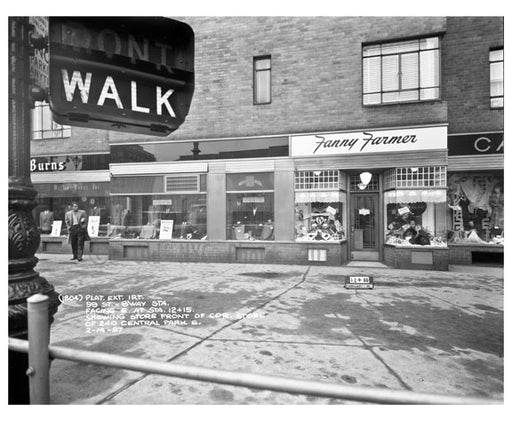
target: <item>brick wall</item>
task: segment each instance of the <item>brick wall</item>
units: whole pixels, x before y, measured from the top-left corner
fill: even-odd
[[[489,78],[488,49],[503,45],[503,19],[494,17],[412,17],[177,17],[192,26],[195,32],[195,91],[189,115],[180,129],[165,139],[189,139],[262,135],[444,123],[448,121],[450,133],[496,130],[503,130],[503,111],[489,109]],[[362,106],[361,43],[427,35],[445,32],[442,42],[442,101],[367,107]],[[154,137],[72,127],[72,139],[41,140],[32,142],[32,155],[63,153],[100,152],[108,150],[108,142],[138,142],[164,140]],[[267,54],[272,55],[272,103],[267,105],[253,105],[252,57]]]
[[[495,253],[504,253],[503,246],[487,245],[479,246],[477,245],[473,246],[465,244],[467,245],[449,245],[449,256],[450,264],[459,265],[468,265],[472,264],[472,252]]]
[[[361,50],[363,42],[368,42],[431,34],[446,30],[446,18],[442,17],[241,17],[177,17],[192,26],[195,32],[196,57],[195,62],[195,91],[189,115],[184,124],[167,139],[189,139],[262,135],[396,126],[418,124],[443,123],[447,121],[447,107],[444,101],[371,107],[362,107],[362,67]],[[253,105],[253,57],[268,54],[272,56],[272,103],[267,105]],[[110,139],[114,142],[148,140],[149,137],[110,132]]]
[[[449,133],[462,133],[504,130],[504,117],[503,110],[490,110],[489,49],[504,45],[504,29],[503,18],[495,17],[473,17],[447,17],[447,30],[442,42],[442,63],[443,68],[442,79],[442,96],[449,104],[448,113]]]
[[[433,270],[440,270],[444,271],[448,270],[450,254],[448,248],[413,247],[398,247],[386,245],[384,247],[384,263],[392,267],[400,269]],[[431,253],[432,264],[414,262],[413,253],[420,253],[424,254]]]
[[[286,264],[300,264],[338,266],[346,262],[347,258],[347,243],[338,244],[320,243],[278,242],[262,242],[252,243],[248,242],[222,241],[152,241],[112,240],[110,244],[110,260],[143,260],[189,262],[249,263]],[[321,249],[326,250],[326,261],[309,261],[308,256],[308,249]]]
[[[78,127],[71,127],[71,138],[46,139],[34,140],[31,143],[31,156],[44,156],[61,155],[68,152],[73,154],[90,153],[101,153],[110,152],[109,141],[109,132],[95,129],[89,129]]]

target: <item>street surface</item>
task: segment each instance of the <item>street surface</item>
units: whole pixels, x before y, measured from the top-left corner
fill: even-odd
[[[504,387],[503,330],[503,277],[498,270],[481,270],[476,273],[398,270],[367,267],[339,267],[122,261],[108,261],[105,256],[84,256],[83,262],[70,261],[68,255],[40,254],[36,270],[51,283],[63,298],[51,329],[51,345],[171,362],[176,364],[278,376],[346,385],[365,386],[441,394],[470,396],[502,399]],[[51,401],[55,404],[354,404],[348,401],[258,390],[147,374],[54,359],[51,369]],[[94,304],[99,308],[115,308],[117,313],[126,311],[127,320],[136,313],[134,325],[100,326],[101,315],[87,326]],[[344,275],[374,276],[375,288],[371,290],[344,288]],[[104,304],[117,300],[131,301],[125,311],[120,304]]]

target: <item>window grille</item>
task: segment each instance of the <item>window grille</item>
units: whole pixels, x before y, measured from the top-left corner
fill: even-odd
[[[490,69],[490,104],[491,108],[503,108],[504,100],[504,61],[503,48],[495,50],[491,50],[489,53]]]
[[[53,121],[49,107],[49,105],[43,102],[36,102],[33,110],[32,111],[32,140],[55,138],[65,138],[71,136],[71,126],[57,124]]]
[[[446,187],[446,166],[434,166],[430,167],[397,168],[384,172],[384,189],[386,190],[398,188],[422,188],[431,187],[433,188]]]
[[[379,178],[377,174],[373,174],[372,178],[366,188],[362,190],[358,187],[361,183],[361,179],[359,174],[357,175],[351,175],[350,178],[350,190],[353,192],[357,192],[364,191],[362,192],[371,191],[378,191],[379,189]]]
[[[396,187],[396,169],[392,169],[385,172],[384,173],[383,178],[384,186],[384,190],[393,189]]]
[[[165,176],[165,192],[171,193],[172,192],[199,192],[199,175],[182,175],[178,176],[174,175],[172,176]]]
[[[363,59],[363,104],[368,105],[412,101],[419,101],[430,100],[439,98],[440,91],[439,62],[439,37],[433,37],[400,42],[376,44],[364,46],[362,51]]]
[[[344,187],[344,183],[340,182],[340,174],[339,170],[322,170],[320,171],[297,171],[295,177],[295,190],[340,190],[341,187]]]

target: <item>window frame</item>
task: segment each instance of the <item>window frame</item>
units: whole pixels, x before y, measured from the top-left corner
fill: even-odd
[[[441,73],[441,34],[432,34],[424,36],[407,38],[377,42],[362,43],[361,54],[361,101],[363,107],[382,106],[409,103],[432,102],[441,100],[441,86],[442,82]],[[421,52],[437,51],[437,85],[421,87]],[[401,69],[404,55],[408,55],[417,53],[417,78],[418,76],[417,88],[402,88],[403,79]],[[392,57],[394,56],[398,58],[398,89],[394,90],[383,90],[383,57]],[[380,86],[378,91],[373,91],[365,92],[365,74],[364,67],[365,59],[377,58],[379,58]],[[414,41],[417,42],[417,48],[413,50],[407,50],[399,52],[387,53],[382,53],[382,48],[394,44],[406,44]],[[383,101],[383,94],[390,93],[400,93],[417,92],[417,98],[391,101]],[[421,48],[421,41],[426,39],[437,38],[437,47]],[[433,98],[422,99],[421,96],[422,91],[434,90],[438,90],[437,96]],[[365,96],[380,94],[379,102],[365,103]],[[365,55],[365,48],[379,48],[379,54]]]
[[[51,118],[51,113],[49,119],[45,117],[45,110],[46,108],[49,114],[49,104],[45,102],[37,102],[35,103],[31,113],[32,124],[31,133],[31,140],[39,140],[50,139],[67,138],[71,137],[71,126],[67,125],[61,125],[57,123]],[[36,121],[40,124],[36,130],[35,125]],[[49,124],[50,128],[46,130],[45,126]],[[52,134],[49,136],[44,134]],[[35,136],[37,132],[38,136]]]
[[[490,109],[499,110],[504,108],[504,50],[503,45],[499,47],[491,48],[489,51],[489,103]],[[502,95],[492,95],[491,88],[491,65],[494,63],[502,63],[501,74],[502,72]],[[501,60],[491,60],[491,52],[501,51],[502,55]],[[497,106],[492,106],[492,99],[501,99],[501,105]]]
[[[266,105],[272,103],[272,60],[271,55],[267,55],[255,56],[253,58],[253,105]],[[261,72],[269,72],[268,91],[268,98],[268,102],[258,101],[258,81],[257,74]],[[260,69],[257,68],[257,63],[264,60],[269,60],[269,64],[268,68]]]
[[[383,178],[384,176],[383,191],[396,190],[405,190],[410,189],[415,190],[419,189],[423,190],[434,189],[445,189],[447,186],[447,166],[433,165],[432,166],[416,167],[401,167],[393,168],[384,172]]]

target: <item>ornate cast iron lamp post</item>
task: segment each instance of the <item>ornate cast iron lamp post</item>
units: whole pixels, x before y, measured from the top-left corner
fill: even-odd
[[[31,130],[30,109],[34,107],[31,95],[29,56],[34,52],[30,37],[31,26],[27,17],[9,17],[9,160],[8,233],[9,239],[8,318],[9,337],[27,339],[27,308],[26,299],[34,294],[39,293],[49,296],[49,317],[51,323],[59,305],[58,296],[51,284],[34,270],[38,260],[34,255],[40,243],[40,236],[32,215],[32,210],[36,204],[35,200],[37,193],[33,188],[30,178],[30,148]],[[29,404],[28,383],[26,373],[28,360],[27,355],[9,351],[9,404]]]

